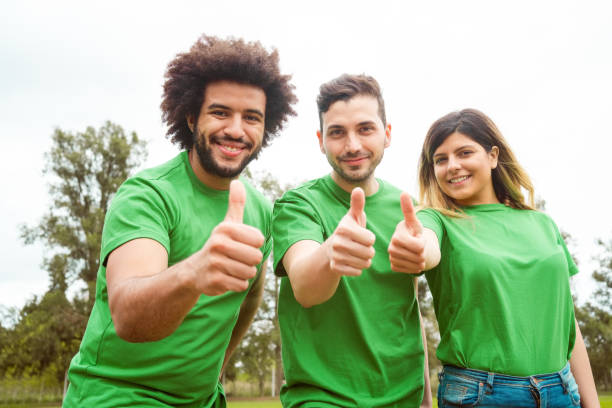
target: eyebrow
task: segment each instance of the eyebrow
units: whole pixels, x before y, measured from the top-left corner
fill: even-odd
[[[339,125],[335,124],[331,125],[327,127],[327,132],[331,130],[340,129],[344,129],[344,126]]]
[[[206,108],[209,110],[219,109],[228,110],[232,110],[231,108],[225,105],[217,103],[213,103]],[[246,111],[245,112],[258,115],[259,116],[263,118],[264,116],[263,112],[257,109],[246,109]]]
[[[366,121],[360,122],[356,125],[358,126],[369,125],[376,125],[376,122],[371,120]]]
[[[455,149],[454,152],[459,151],[465,148],[472,147],[474,146],[469,144],[468,145],[464,145],[459,147],[460,148]],[[443,156],[447,154],[445,153],[437,153],[439,154],[434,154],[434,158],[439,156]]]

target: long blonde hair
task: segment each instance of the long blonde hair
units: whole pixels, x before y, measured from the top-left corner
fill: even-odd
[[[420,205],[433,208],[447,215],[460,217],[464,214],[460,206],[450,197],[443,192],[435,178],[433,156],[436,150],[451,134],[458,132],[470,138],[482,146],[489,153],[493,146],[498,146],[499,152],[497,167],[492,170],[492,180],[495,193],[497,198],[500,202],[517,209],[534,209],[534,190],[529,176],[518,162],[506,141],[497,127],[489,117],[475,109],[465,109],[460,111],[447,114],[433,123],[426,136],[420,157],[418,168]],[[521,188],[525,189],[528,193],[528,201],[526,201]]]

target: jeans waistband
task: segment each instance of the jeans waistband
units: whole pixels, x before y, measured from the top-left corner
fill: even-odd
[[[532,383],[534,379],[536,383],[540,381],[558,379],[564,380],[570,371],[569,361],[562,370],[556,372],[523,377],[484,371],[480,370],[466,368],[462,368],[450,365],[444,365],[443,373],[446,373],[460,375],[466,375],[478,380],[485,382],[491,385],[496,381],[501,381],[509,383]]]

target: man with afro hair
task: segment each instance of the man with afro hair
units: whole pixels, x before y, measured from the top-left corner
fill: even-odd
[[[225,397],[219,379],[222,368],[248,328],[261,299],[266,259],[271,250],[270,224],[271,206],[264,196],[238,177],[247,164],[281,131],[289,116],[296,115],[292,107],[296,100],[289,76],[280,74],[278,51],[268,51],[258,42],[202,36],[188,52],[177,55],[168,65],[161,106],[163,120],[168,125],[168,137],[183,150],[172,160],[131,177],[120,187],[107,213],[103,232],[95,302],[80,349],[69,367],[69,385],[63,407],[225,407]]]

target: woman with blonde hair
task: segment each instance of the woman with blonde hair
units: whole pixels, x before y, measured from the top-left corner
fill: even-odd
[[[599,406],[587,353],[574,313],[569,278],[578,271],[554,222],[545,214],[534,209],[532,184],[494,123],[485,114],[473,109],[466,109],[443,116],[433,124],[427,133],[419,163],[420,202],[425,207],[416,214],[407,195],[401,197],[405,220],[399,223],[388,250],[394,271],[416,273],[426,270],[426,277],[432,293],[441,337],[436,355],[445,366],[440,374],[438,401],[440,407],[457,406],[550,407]]]

